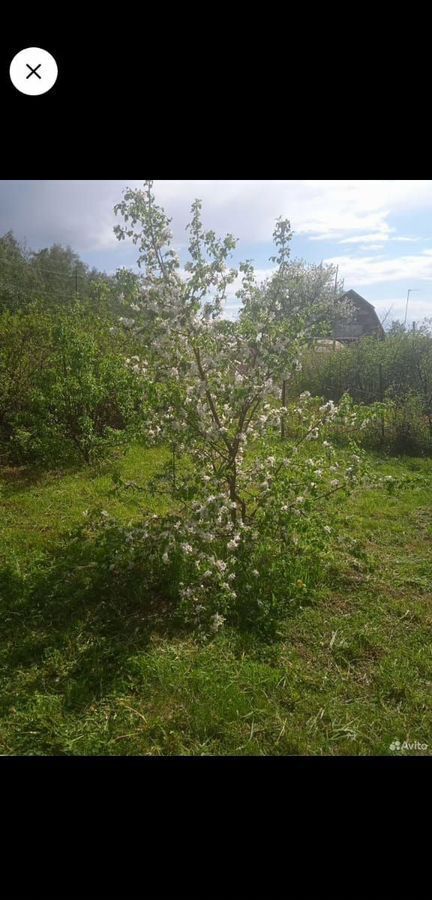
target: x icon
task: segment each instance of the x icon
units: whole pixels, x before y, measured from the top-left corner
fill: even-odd
[[[26,80],[31,77],[31,75],[35,74],[40,80],[41,76],[37,73],[37,69],[40,68],[41,64],[39,64],[34,68],[32,68],[27,62],[26,65],[30,70],[30,74],[26,76]]]

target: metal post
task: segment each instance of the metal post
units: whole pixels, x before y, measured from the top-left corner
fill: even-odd
[[[421,290],[419,289],[408,289],[406,303],[405,315],[404,322],[404,327],[406,326],[409,298],[410,293],[414,292],[418,292]]]
[[[336,268],[335,282],[334,299],[333,322],[333,353],[335,350],[335,343],[336,321],[336,307],[337,289],[338,269],[338,265]]]

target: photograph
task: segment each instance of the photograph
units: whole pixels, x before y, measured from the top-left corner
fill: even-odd
[[[432,180],[198,180],[200,179],[2,180],[0,186],[0,752],[3,757],[385,757],[399,760],[432,755]],[[9,76],[20,100],[55,90],[58,68],[53,55],[32,46],[14,56]]]

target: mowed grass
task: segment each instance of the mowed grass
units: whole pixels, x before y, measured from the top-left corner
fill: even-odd
[[[31,559],[46,551],[63,534],[82,523],[85,510],[99,507],[105,509],[122,521],[134,520],[139,517],[143,509],[147,512],[161,512],[169,508],[169,503],[151,493],[134,490],[117,492],[112,477],[113,470],[118,471],[125,481],[135,481],[144,487],[169,459],[169,452],[160,449],[144,450],[139,446],[132,446],[124,456],[114,463],[108,462],[97,467],[68,472],[40,472],[22,469],[0,469],[0,498],[2,521],[0,541],[0,564],[16,559],[17,563],[27,565]]]
[[[7,755],[175,755],[350,755],[391,754],[390,743],[395,739],[429,747],[406,752],[425,756],[432,751],[432,461],[420,459],[371,459],[376,470],[399,478],[407,476],[411,483],[394,494],[375,488],[333,502],[328,514],[334,527],[334,575],[282,624],[277,641],[266,643],[255,636],[227,630],[206,643],[169,630],[164,612],[156,603],[145,608],[132,598],[117,603],[91,590],[73,602],[49,597],[32,607],[22,588],[38,574],[49,557],[68,545],[68,534],[83,521],[84,510],[101,507],[125,522],[138,519],[142,511],[163,511],[171,501],[132,489],[116,493],[108,468],[46,475],[6,470],[1,477],[0,604],[0,753]],[[169,457],[166,453],[133,446],[118,464],[123,479],[145,485]]]

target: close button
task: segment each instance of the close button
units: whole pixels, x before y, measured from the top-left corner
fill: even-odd
[[[22,50],[15,55],[11,62],[9,72],[11,80],[17,90],[28,95],[40,95],[50,90],[56,82],[58,71],[56,60],[49,52],[40,48],[31,47]]]

